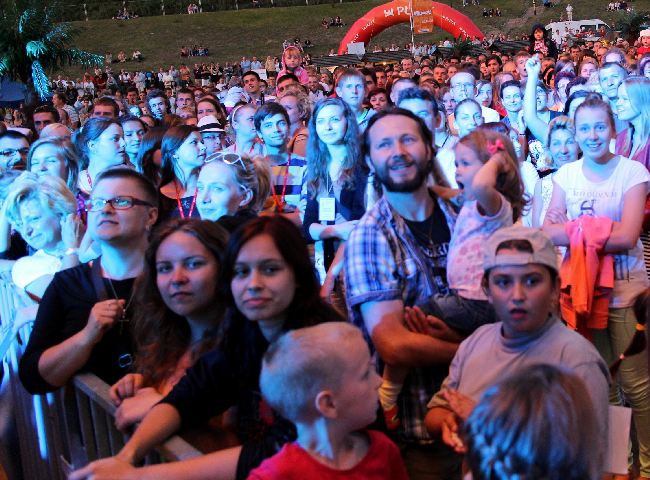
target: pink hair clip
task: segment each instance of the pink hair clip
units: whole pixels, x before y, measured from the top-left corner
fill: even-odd
[[[490,155],[494,155],[499,151],[505,151],[505,147],[501,139],[497,139],[492,142],[493,143],[487,145],[487,149],[490,154]]]

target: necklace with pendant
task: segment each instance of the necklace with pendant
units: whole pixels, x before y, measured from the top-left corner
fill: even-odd
[[[117,321],[120,323],[120,327],[119,332],[121,336],[124,324],[129,322],[130,318],[127,318],[127,312],[133,300],[134,296],[134,291],[132,288],[131,294],[128,300],[123,309],[120,317]],[[119,300],[119,297],[115,289],[111,278],[107,278],[110,288],[116,300]]]

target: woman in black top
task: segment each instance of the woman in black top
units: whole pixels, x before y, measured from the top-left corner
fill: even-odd
[[[306,205],[303,223],[303,233],[310,242],[316,242],[315,251],[315,264],[322,284],[333,262],[338,248],[343,244],[358,221],[365,214],[365,195],[368,178],[367,170],[358,159],[361,158],[357,122],[354,114],[340,98],[327,98],[317,103],[309,123],[309,138],[306,173],[302,191],[302,198]]]
[[[221,342],[216,349],[200,358],[166,398],[149,412],[131,438],[116,457],[95,462],[73,474],[70,480],[78,480],[102,474],[110,474],[115,478],[125,478],[135,473],[131,464],[139,461],[149,450],[182,427],[202,423],[234,406],[238,408],[238,429],[243,445],[182,462],[144,467],[136,473],[141,477],[190,480],[194,478],[242,479],[263,460],[275,454],[284,443],[295,440],[295,430],[292,424],[276,415],[263,401],[258,387],[262,358],[270,343],[286,331],[340,318],[319,296],[319,285],[315,277],[305,244],[298,229],[289,220],[276,216],[255,218],[233,234],[227,246],[220,278],[222,300],[227,307]]]

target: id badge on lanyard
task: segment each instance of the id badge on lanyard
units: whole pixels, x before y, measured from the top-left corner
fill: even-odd
[[[319,214],[318,218],[320,222],[329,221],[335,221],[336,213],[336,203],[335,198],[328,197],[318,198],[319,206]]]

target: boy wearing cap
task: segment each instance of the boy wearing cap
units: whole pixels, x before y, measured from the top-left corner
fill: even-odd
[[[220,151],[224,148],[223,141],[225,136],[225,132],[218,120],[214,115],[208,115],[201,118],[198,122],[197,126],[202,137],[202,140],[206,148],[206,158],[212,154]]]
[[[468,417],[475,403],[486,389],[504,376],[540,363],[562,366],[570,369],[585,382],[598,416],[600,431],[607,432],[609,372],[606,365],[592,344],[577,333],[567,328],[556,315],[559,290],[557,259],[552,242],[541,230],[518,226],[498,229],[485,244],[483,285],[489,300],[492,304],[499,322],[481,327],[461,343],[441,389],[430,401],[425,423],[431,434],[442,434],[443,441],[460,453],[464,453],[464,446],[457,434],[460,422]],[[607,435],[603,434],[599,455],[604,453]]]

